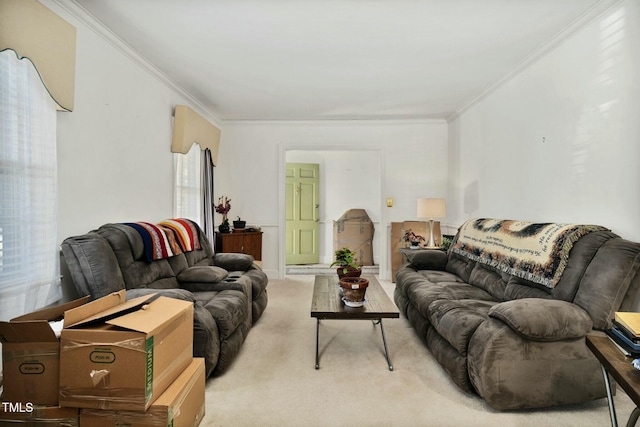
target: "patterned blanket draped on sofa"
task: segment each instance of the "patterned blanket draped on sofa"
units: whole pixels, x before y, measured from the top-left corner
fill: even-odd
[[[509,220],[483,219],[472,219],[461,225],[457,238],[452,245],[452,251],[475,261],[492,266],[502,271],[535,283],[551,288],[555,287],[564,271],[573,244],[585,234],[608,229],[600,226],[556,223],[537,223]]]

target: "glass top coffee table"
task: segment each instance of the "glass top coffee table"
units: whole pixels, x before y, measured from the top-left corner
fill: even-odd
[[[311,307],[311,317],[317,318],[316,333],[316,361],[315,368],[319,370],[319,337],[320,321],[324,319],[357,320],[372,320],[374,325],[379,324],[381,331],[387,363],[390,371],[393,367],[390,359],[382,322],[382,318],[399,318],[399,312],[395,304],[391,301],[382,287],[374,276],[363,276],[370,281],[365,295],[366,303],[361,307],[349,307],[345,305],[341,298],[337,274],[330,275],[319,275],[315,276],[314,288]]]

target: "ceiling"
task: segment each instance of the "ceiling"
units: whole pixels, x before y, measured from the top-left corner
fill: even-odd
[[[205,109],[222,120],[447,119],[531,60],[554,41],[585,21],[602,6],[603,0],[249,0],[73,0],[117,35],[176,84],[196,98]]]

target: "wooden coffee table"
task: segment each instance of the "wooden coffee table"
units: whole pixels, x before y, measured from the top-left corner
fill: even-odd
[[[396,306],[389,298],[377,280],[374,276],[362,276],[370,280],[365,296],[366,302],[363,307],[347,307],[341,299],[337,274],[331,275],[319,275],[315,276],[314,290],[311,307],[311,317],[317,318],[316,333],[316,361],[315,368],[319,370],[319,337],[320,321],[324,319],[359,320],[372,320],[374,325],[379,324],[381,331],[388,368],[392,371],[393,367],[390,359],[382,322],[382,318],[399,318],[399,312]]]

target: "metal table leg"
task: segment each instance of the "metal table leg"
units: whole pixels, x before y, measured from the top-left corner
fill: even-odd
[[[381,318],[374,321],[372,322],[375,324],[379,324],[381,328],[382,337],[384,346],[386,361],[387,359],[388,366],[390,371],[393,371],[393,366],[391,361],[390,358],[387,345],[383,326],[382,320]]]
[[[316,370],[319,369],[319,332],[320,320],[321,319],[317,318],[316,337],[316,357],[315,368]]]
[[[640,408],[636,407],[631,414],[626,426],[629,427],[634,427],[637,421],[640,416]]]
[[[617,419],[615,409],[615,407],[611,390],[611,386],[608,374],[604,366],[602,364],[601,367],[604,378],[606,389],[610,416],[612,427],[618,427]],[[633,414],[632,412],[632,418],[635,411],[635,409]]]

